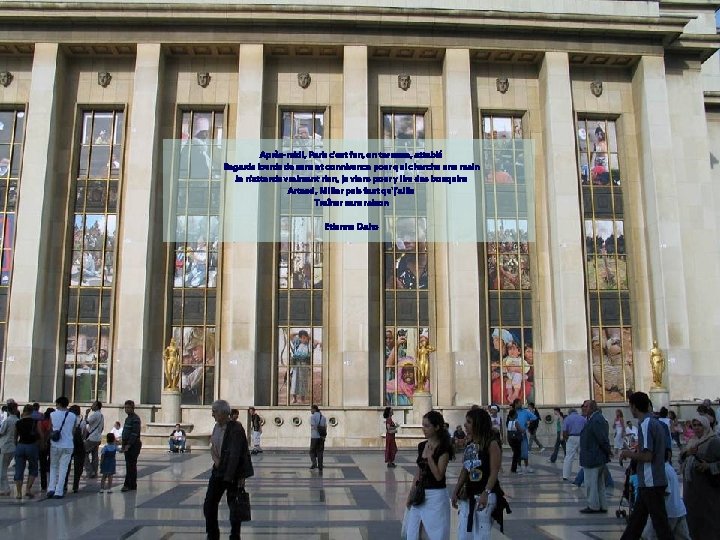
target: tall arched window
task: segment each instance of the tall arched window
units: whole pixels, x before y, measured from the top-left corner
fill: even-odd
[[[624,402],[634,387],[634,365],[632,351],[632,330],[630,314],[630,293],[628,287],[626,243],[624,233],[624,214],[622,177],[619,160],[616,122],[611,119],[597,119],[579,118],[577,124],[577,142],[579,170],[579,186],[582,202],[586,284],[587,298],[586,302],[591,360],[593,395],[598,402]]]
[[[384,404],[389,405],[411,405],[414,393],[419,390],[416,384],[416,364],[418,347],[431,339],[428,292],[430,278],[428,260],[426,189],[423,184],[414,184],[415,195],[394,198],[392,206],[384,213],[383,271],[384,289]],[[387,152],[413,152],[425,149],[425,113],[413,112],[383,112],[382,151]]]
[[[72,240],[65,329],[64,393],[72,402],[107,401],[108,374],[112,356],[112,306],[114,301],[119,199],[123,169],[123,152],[125,113],[120,110],[84,110],[80,116],[78,159],[71,187]]]
[[[306,405],[323,401],[323,233],[322,208],[315,207],[311,197],[280,197],[280,236],[278,264],[277,301],[277,347],[276,404],[281,405]],[[326,131],[325,114],[321,111],[283,111],[281,117],[280,132],[283,152],[298,150],[322,150]]]
[[[486,115],[482,117],[483,204],[487,240],[484,244],[485,278],[487,293],[487,320],[489,324],[490,395],[492,403],[511,403],[515,399],[534,401],[534,374],[531,262],[530,254],[528,203],[526,193],[522,116]]]
[[[206,111],[186,110],[181,113],[179,161],[177,168],[176,207],[177,220],[174,243],[170,257],[172,281],[170,313],[171,332],[182,355],[181,399],[183,404],[211,404],[215,395],[216,354],[218,347],[216,331],[217,293],[221,253],[219,249],[220,227],[219,219],[222,181],[222,142],[224,138],[224,113],[220,111]]]
[[[0,378],[4,371],[5,349],[9,299],[12,276],[16,215],[19,184],[21,175],[23,148],[25,129],[25,113],[23,108],[12,110],[0,110],[0,258]]]

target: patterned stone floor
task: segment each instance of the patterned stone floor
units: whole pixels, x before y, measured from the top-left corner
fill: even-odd
[[[266,539],[378,540],[399,539],[405,499],[414,470],[414,454],[410,451],[400,451],[397,469],[386,469],[381,452],[364,450],[327,450],[324,475],[308,470],[309,458],[305,452],[267,451],[254,459],[256,474],[248,484],[253,508],[253,522],[243,525],[243,540]],[[60,500],[25,500],[21,502],[7,497],[0,498],[0,538],[98,540],[122,539],[135,540],[205,539],[202,506],[209,469],[209,454],[172,455],[156,452],[142,452],[139,464],[139,490],[125,494],[118,492],[124,470],[121,456],[114,494],[99,495],[96,480],[82,481],[80,492]],[[560,479],[561,464],[548,464],[547,452],[530,457],[536,473],[531,475],[502,475],[502,482],[514,512],[506,518],[505,536],[496,529],[492,538],[531,539],[614,539],[620,536],[625,521],[614,517],[622,487],[623,471],[617,464],[610,466],[617,485],[611,492],[609,514],[588,517],[577,512],[585,505],[583,491]],[[220,515],[224,534],[228,532],[227,509],[223,500]],[[454,482],[461,466],[458,459],[450,465],[450,476]],[[509,452],[504,452],[504,470],[509,471]],[[453,514],[453,539],[457,519]]]

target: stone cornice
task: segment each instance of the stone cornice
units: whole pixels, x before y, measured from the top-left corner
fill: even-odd
[[[683,34],[666,48],[668,52],[676,54],[681,54],[685,57],[695,58],[704,62],[714,54],[720,47],[720,35],[703,35]]]
[[[333,33],[371,31],[387,34],[393,32],[422,37],[451,33],[467,37],[489,33],[536,37],[540,39],[602,39],[610,43],[645,43],[664,47],[678,54],[686,53],[695,58],[707,59],[719,46],[715,36],[683,34],[683,29],[692,18],[687,15],[666,14],[654,17],[554,13],[405,8],[302,5],[278,5],[158,3],[104,3],[95,5],[84,3],[10,2],[0,7],[0,35],[9,36],[5,42],[14,42],[26,32],[30,35],[40,28],[56,36],[68,34],[68,44],[82,38],[84,31],[102,32],[104,28],[156,31],[159,36],[171,26],[190,27],[189,41],[193,39],[193,31],[215,30],[218,35],[242,30],[303,28],[313,31],[328,29]]]
[[[444,9],[324,6],[320,5],[259,5],[169,4],[157,3],[139,4],[105,3],[94,8],[90,5],[74,3],[17,2],[4,4],[0,9],[0,21],[21,24],[43,21],[59,23],[106,22],[115,23],[120,20],[129,25],[147,25],[191,22],[195,24],[239,24],[284,22],[282,23],[379,27],[418,26],[514,30],[561,33],[580,32],[612,34],[679,35],[690,18],[683,16],[665,16],[659,17],[571,14],[557,13],[492,11]]]

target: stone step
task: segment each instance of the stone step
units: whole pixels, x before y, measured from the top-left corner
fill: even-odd
[[[185,453],[205,453],[210,451],[210,445],[204,445],[200,444],[198,445],[186,445]],[[168,452],[168,444],[159,445],[161,444],[146,444],[143,440],[143,445],[142,450],[157,451]]]

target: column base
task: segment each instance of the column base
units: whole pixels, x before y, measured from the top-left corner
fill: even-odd
[[[665,407],[669,409],[670,405],[669,394],[669,390],[662,388],[654,388],[649,390],[649,396],[652,403],[653,409],[655,412],[659,411],[661,407]]]
[[[414,393],[413,398],[413,407],[411,417],[411,423],[416,424],[421,424],[423,416],[432,409],[432,395],[429,393]]]
[[[172,424],[181,423],[181,393],[177,390],[163,390],[161,394],[161,402],[163,423]]]

